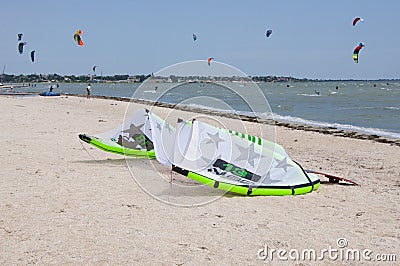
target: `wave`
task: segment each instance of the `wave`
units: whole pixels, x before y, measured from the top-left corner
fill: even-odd
[[[335,109],[338,110],[357,110],[372,109],[377,109],[377,107],[370,107],[366,106],[363,106],[359,107],[342,107]]]
[[[319,97],[323,95],[315,94],[296,94],[300,96],[313,97]]]
[[[201,109],[205,109],[218,112],[225,113],[231,113],[231,112],[236,110],[232,109],[225,109],[214,107],[206,106],[206,105],[190,103],[191,104],[186,104],[184,105],[192,108]],[[254,117],[254,114],[253,115]]]
[[[361,110],[374,109],[378,110],[382,109],[382,108],[382,107],[375,107],[361,106],[362,107],[358,106],[360,107],[345,107],[337,108],[335,109],[339,111],[342,110]],[[388,106],[387,107],[383,107],[385,110],[400,110],[400,107]]]
[[[384,109],[395,110],[400,110],[400,107],[394,107],[390,106],[388,107],[384,107]]]
[[[274,119],[278,121],[290,122],[294,123],[320,127],[334,127],[343,130],[350,131],[354,131],[362,133],[380,135],[378,136],[393,138],[400,139],[400,132],[394,132],[383,129],[374,128],[370,128],[357,126],[347,124],[333,123],[317,121],[309,120],[297,117],[287,116],[282,116],[274,113]]]

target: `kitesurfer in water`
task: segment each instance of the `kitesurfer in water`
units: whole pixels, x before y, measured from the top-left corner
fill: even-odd
[[[87,87],[87,98],[90,99],[91,91],[91,89],[90,82]]]
[[[51,85],[49,89],[49,92],[52,92],[53,90],[53,86]]]
[[[318,95],[320,95],[320,92],[316,90],[315,89],[315,93]]]

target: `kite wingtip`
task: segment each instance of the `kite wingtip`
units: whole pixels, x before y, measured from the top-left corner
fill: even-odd
[[[81,141],[90,142],[91,140],[91,138],[85,134],[80,134],[78,135],[79,139],[83,140]]]

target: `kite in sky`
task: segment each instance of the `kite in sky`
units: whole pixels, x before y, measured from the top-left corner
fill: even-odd
[[[74,35],[74,39],[77,44],[81,46],[84,46],[84,44],[81,38],[82,31],[81,30],[77,30],[77,31]]]
[[[26,42],[20,42],[18,45],[18,50],[21,55],[23,52],[24,45],[26,45]]]
[[[32,50],[30,54],[31,58],[31,61],[34,62],[35,58],[35,50]]]
[[[352,25],[353,23],[353,26],[356,26],[357,22],[362,21],[360,22],[364,22],[364,19],[360,17],[356,17],[353,21]]]
[[[355,49],[353,53],[353,59],[357,64],[358,62],[358,57],[360,50],[366,45],[363,43],[359,43],[359,44]]]

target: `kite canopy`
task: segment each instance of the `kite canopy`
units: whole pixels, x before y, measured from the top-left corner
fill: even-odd
[[[212,57],[210,57],[210,59],[209,57],[207,61],[209,66],[210,66],[211,60],[215,59]]]
[[[196,41],[197,39],[197,35],[193,33],[193,41]]]
[[[26,44],[26,42],[20,42],[18,45],[18,51],[21,55],[23,53],[23,49]]]
[[[294,195],[308,193],[318,188],[320,182],[317,176],[306,174],[299,165],[291,160],[280,145],[275,151],[274,146],[267,141],[256,137],[232,131],[220,129],[196,120],[191,123],[180,120],[176,132],[173,166],[173,170],[214,188],[225,190],[244,195]]]
[[[364,48],[365,44],[363,43],[359,43],[359,45],[354,49],[353,54],[353,59],[357,64],[358,62],[359,53],[363,46]]]
[[[35,50],[32,50],[30,54],[31,60],[33,63],[35,60]]]
[[[364,22],[364,19],[359,17],[357,17],[353,20],[353,24],[352,22],[353,26],[357,26],[356,25],[359,21]]]
[[[294,195],[308,193],[318,188],[320,182],[317,176],[313,174],[307,174],[298,164],[291,160],[283,148],[277,144],[257,137],[215,127],[196,120],[190,122],[179,119],[176,129],[148,110],[140,110],[122,126],[108,132],[94,136],[79,135],[80,139],[106,151],[129,156],[155,158],[162,164],[169,166],[176,172],[214,188],[245,195]]]
[[[21,41],[22,39],[23,33],[18,33],[18,41]]]
[[[81,30],[77,30],[77,31],[74,35],[74,39],[76,43],[80,46],[84,46],[84,44],[81,38],[82,31]]]
[[[266,37],[268,37],[272,34],[272,30],[270,29],[269,28],[266,32]]]
[[[144,118],[146,114],[145,110],[141,110],[134,115],[128,122],[124,124],[125,127],[120,126],[113,130],[92,136],[88,136],[84,134],[79,135],[80,139],[100,149],[110,152],[128,156],[154,158],[155,154],[152,139],[147,138],[152,134],[145,131],[149,129],[148,121]]]

